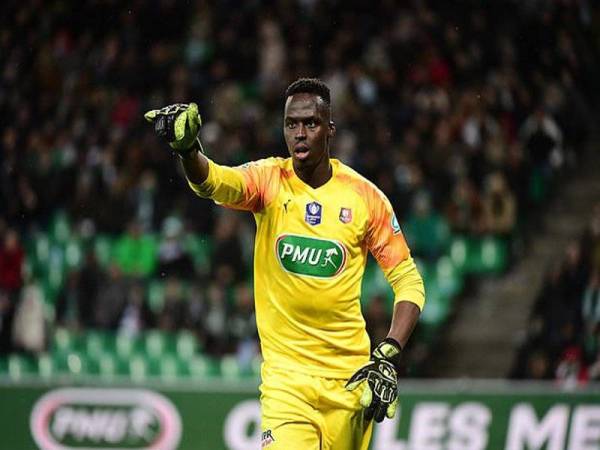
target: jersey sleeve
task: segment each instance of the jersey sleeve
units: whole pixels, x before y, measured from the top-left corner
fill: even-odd
[[[209,159],[209,168],[207,180],[200,184],[196,184],[188,180],[189,187],[200,197],[212,199],[216,203],[230,208],[258,212],[264,208],[268,200],[269,187],[272,191],[273,186],[270,180],[274,167],[264,160],[249,163],[236,167],[231,167],[220,165]]]
[[[367,196],[367,202],[369,210],[369,220],[366,235],[366,242],[369,249],[384,273],[394,292],[395,302],[408,301],[414,303],[422,310],[425,300],[423,280],[411,256],[410,251],[389,201],[381,191],[373,190]]]

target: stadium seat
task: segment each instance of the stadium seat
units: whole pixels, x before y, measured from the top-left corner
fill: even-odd
[[[40,377],[45,378],[49,378],[53,376],[56,371],[53,359],[52,359],[51,355],[45,353],[38,356],[36,361],[37,365],[37,372]]]
[[[187,372],[191,377],[196,379],[200,379],[213,376],[218,375],[219,371],[217,366],[213,360],[205,356],[197,355],[192,358],[186,361],[187,365]]]
[[[129,369],[129,376],[133,382],[141,382],[145,381],[148,375],[148,362],[144,355],[140,354],[136,354],[131,356],[128,367]]]
[[[233,379],[238,378],[243,374],[240,368],[237,360],[234,355],[226,355],[221,358],[219,366],[221,376],[226,379]]]
[[[191,358],[195,355],[199,348],[197,338],[191,331],[185,330],[179,332],[176,337],[176,352],[179,357],[183,359]]]
[[[463,280],[461,275],[454,265],[451,258],[447,256],[439,258],[435,265],[435,277],[442,296],[446,298],[450,299],[459,293],[463,286]]]
[[[7,366],[8,370],[8,375],[12,380],[17,381],[25,377],[30,376],[36,373],[36,369],[32,358],[24,355],[13,353],[8,356]]]
[[[125,359],[129,358],[134,352],[140,349],[140,339],[136,336],[132,336],[122,333],[118,333],[115,339],[115,351],[116,355],[120,358]]]
[[[53,217],[49,227],[50,237],[52,240],[58,243],[65,244],[69,238],[71,234],[71,230],[69,222],[66,213],[63,211],[58,211]]]
[[[174,337],[171,333],[166,333],[159,330],[153,330],[146,333],[144,337],[144,349],[147,356],[152,359],[156,359],[160,358],[165,354],[169,352],[174,353],[175,348]]]
[[[83,347],[85,352],[89,357],[97,359],[99,356],[112,349],[114,345],[114,335],[105,331],[91,330],[84,334],[83,339]]]
[[[76,348],[76,338],[73,332],[66,328],[60,327],[54,331],[52,342],[52,353],[61,353],[63,354],[73,350]]]

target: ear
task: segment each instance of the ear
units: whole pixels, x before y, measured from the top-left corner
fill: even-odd
[[[335,121],[330,120],[328,126],[328,134],[330,138],[336,135],[336,126],[334,122]]]

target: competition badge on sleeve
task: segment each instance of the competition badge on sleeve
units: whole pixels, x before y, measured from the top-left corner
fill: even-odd
[[[305,221],[312,226],[317,225],[321,223],[322,211],[322,206],[317,202],[311,202],[306,205]]]
[[[394,235],[398,234],[402,232],[400,225],[397,219],[395,214],[393,214],[392,217],[391,221],[391,225],[393,232]]]

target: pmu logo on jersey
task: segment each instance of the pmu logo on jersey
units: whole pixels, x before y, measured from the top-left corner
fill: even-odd
[[[278,237],[276,244],[276,251],[278,259],[284,269],[289,272],[299,275],[321,278],[328,278],[336,276],[342,271],[345,266],[347,257],[347,253],[343,244],[337,241],[290,234],[286,234]]]
[[[312,226],[317,225],[321,223],[322,211],[322,206],[317,202],[311,202],[306,205],[305,221]]]
[[[272,435],[272,431],[270,429],[263,432],[262,431],[261,442],[261,448],[265,448],[266,447],[275,441],[275,439]]]
[[[182,427],[180,415],[174,405],[165,397],[158,393],[143,389],[67,388],[53,390],[45,394],[38,400],[33,408],[30,419],[30,428],[37,447],[44,450],[121,449],[174,450],[179,447]]]
[[[339,219],[342,223],[347,224],[351,222],[352,220],[352,211],[350,208],[346,208],[342,207],[340,210]]]

